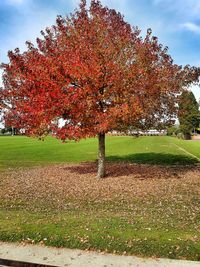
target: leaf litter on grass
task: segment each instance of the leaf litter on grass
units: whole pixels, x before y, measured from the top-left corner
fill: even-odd
[[[30,227],[30,229],[41,229],[46,215],[51,222],[48,234],[45,230],[47,226],[44,226],[44,236],[40,232],[38,237],[30,230],[25,240],[39,240],[50,245],[66,244],[70,247],[91,248],[96,248],[111,251],[117,251],[147,255],[162,255],[171,257],[187,255],[188,259],[198,259],[198,253],[193,251],[200,241],[200,168],[196,166],[163,166],[122,163],[107,163],[107,178],[98,180],[96,176],[96,163],[68,164],[62,164],[39,167],[13,169],[0,174],[1,185],[0,196],[0,207],[7,210],[8,222],[15,212],[16,220],[11,223],[11,229],[17,227],[16,236],[23,239],[25,234],[20,227]],[[32,223],[25,212],[31,212]],[[159,252],[157,246],[161,247]],[[47,238],[46,242],[42,238]],[[8,240],[8,233],[6,239]]]
[[[132,205],[136,199],[145,203],[149,201],[155,202],[154,206],[156,205],[158,209],[162,207],[162,203],[170,203],[179,206],[183,209],[188,208],[181,203],[200,197],[200,168],[188,166],[184,167],[177,166],[168,167],[126,163],[107,163],[107,177],[104,179],[96,179],[96,163],[84,163],[82,164],[63,164],[40,167],[14,169],[0,174],[1,185],[0,198],[3,202],[23,203],[27,205],[31,204],[30,208],[41,204],[50,207],[65,208],[75,203],[81,205],[88,202],[95,203],[99,206],[102,204],[114,202],[116,208],[120,207],[129,208],[123,204]],[[197,207],[192,208],[197,209]]]

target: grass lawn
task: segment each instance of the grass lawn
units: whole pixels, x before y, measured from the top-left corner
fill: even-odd
[[[78,143],[70,142],[64,144],[57,140],[49,137],[44,141],[23,137],[0,137],[0,188],[0,240],[7,241],[21,241],[27,243],[43,243],[47,245],[105,251],[117,253],[196,260],[200,260],[200,170],[199,166],[200,154],[200,141],[184,141],[168,137],[142,137],[138,138],[126,137],[107,137],[106,152],[108,163],[107,169],[108,177],[100,181],[95,179],[96,167],[97,139],[86,139]]]
[[[60,142],[60,141],[50,137],[42,141],[36,139],[20,136],[10,137],[2,136],[0,139],[0,167],[12,167],[42,165],[50,163],[73,162],[94,161],[97,157],[97,139],[94,138],[83,140],[77,143],[72,141],[65,143]],[[138,163],[163,164],[193,164],[198,160],[185,152],[181,149],[184,149],[193,154],[200,159],[200,141],[184,141],[169,137],[142,137],[138,138],[128,137],[112,137],[108,136],[106,139],[106,154],[108,160],[123,160],[127,161],[128,160]]]

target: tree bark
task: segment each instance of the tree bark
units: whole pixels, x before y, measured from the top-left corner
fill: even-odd
[[[191,134],[189,133],[185,133],[184,136],[184,140],[191,140]]]
[[[105,177],[105,133],[99,133],[98,136],[98,145],[99,143],[98,152],[98,171],[97,178],[101,178]]]

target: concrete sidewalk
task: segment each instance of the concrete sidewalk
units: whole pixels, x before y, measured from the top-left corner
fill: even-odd
[[[36,245],[23,245],[12,243],[4,243],[0,242],[0,259],[5,259],[26,262],[30,262],[40,264],[66,267],[64,266],[77,267],[200,267],[200,262],[184,261],[180,260],[158,259],[150,259],[152,258],[145,259],[132,256],[122,256],[109,254],[105,254],[93,252],[89,252],[78,250],[74,250],[62,248],[52,248]]]

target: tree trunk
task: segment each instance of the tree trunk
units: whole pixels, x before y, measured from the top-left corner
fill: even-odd
[[[191,134],[189,133],[185,133],[184,136],[184,140],[191,140]]]
[[[97,178],[101,178],[105,177],[105,133],[99,133],[98,136],[98,141],[99,145],[98,150],[98,171]]]
[[[14,127],[12,125],[11,130],[11,135],[14,136]]]

